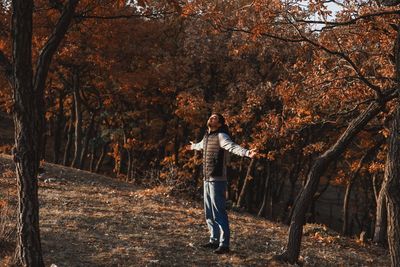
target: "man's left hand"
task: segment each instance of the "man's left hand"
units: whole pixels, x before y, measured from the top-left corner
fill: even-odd
[[[258,154],[257,153],[255,149],[251,149],[249,153],[249,158],[256,158]]]

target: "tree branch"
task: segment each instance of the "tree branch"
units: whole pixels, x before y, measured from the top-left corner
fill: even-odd
[[[400,15],[400,10],[386,10],[388,11],[383,11],[375,13],[368,14],[362,15],[350,20],[346,21],[339,22],[335,21],[327,21],[313,20],[309,20],[297,19],[293,17],[295,21],[301,23],[314,24],[318,24],[327,25],[324,29],[334,28],[334,27],[351,25],[360,20],[364,20],[379,16],[386,15]]]
[[[363,82],[376,93],[378,99],[382,97],[381,88],[371,82],[364,76],[356,65],[349,56],[342,52],[332,50],[304,36],[301,32],[296,26],[292,24],[292,26],[296,29],[298,33],[301,38],[290,38],[283,36],[279,36],[269,33],[261,33],[258,35],[271,38],[287,42],[297,43],[306,42],[324,51],[329,54],[342,58],[349,63],[358,76],[358,79]],[[249,34],[254,34],[251,30],[240,29],[236,28],[224,28],[226,29],[219,28],[215,25],[212,25],[216,28],[222,31],[228,31],[241,32]]]
[[[72,20],[74,12],[79,0],[69,0],[65,5],[60,18],[57,23],[54,30],[41,52],[36,65],[36,71],[34,79],[34,90],[38,95],[42,95],[44,91],[45,83],[51,61],[53,56],[66,33]]]
[[[84,14],[75,15],[74,18],[81,19],[88,19],[107,20],[127,19],[140,18],[159,18],[160,16],[171,15],[175,13],[176,12],[158,12],[160,13],[140,14],[118,15],[112,16],[89,15],[82,15]]]
[[[342,52],[333,50],[330,49],[321,44],[314,41],[305,36],[304,35],[293,23],[292,25],[296,30],[301,38],[306,42],[324,51],[329,54],[337,56],[342,58],[350,64],[350,65],[357,74],[361,81],[363,82],[376,93],[378,99],[382,98],[382,93],[380,87],[373,84],[362,74],[360,70],[357,66],[351,59],[349,56]]]

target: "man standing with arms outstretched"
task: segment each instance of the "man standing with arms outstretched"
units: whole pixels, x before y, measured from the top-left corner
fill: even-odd
[[[209,118],[207,122],[208,129],[202,141],[198,143],[192,143],[186,147],[190,150],[203,150],[203,165],[204,187],[204,206],[207,225],[210,231],[210,241],[202,247],[214,249],[214,253],[219,254],[224,254],[229,252],[230,235],[228,218],[226,210],[227,171],[226,162],[227,164],[227,153],[230,152],[239,156],[253,158],[257,153],[253,150],[248,150],[236,144],[231,140],[224,117],[218,113],[213,113]]]

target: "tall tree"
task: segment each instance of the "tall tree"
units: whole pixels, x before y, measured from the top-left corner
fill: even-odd
[[[39,225],[39,207],[37,174],[42,153],[42,148],[44,125],[44,92],[46,79],[52,58],[70,25],[78,0],[71,0],[65,3],[58,21],[52,33],[40,53],[35,68],[32,63],[32,36],[33,14],[33,0],[12,0],[12,61],[8,60],[4,53],[0,51],[1,58],[0,62],[13,88],[15,136],[14,160],[16,164],[17,184],[18,192],[17,251],[18,259],[23,266],[44,266],[41,248]]]

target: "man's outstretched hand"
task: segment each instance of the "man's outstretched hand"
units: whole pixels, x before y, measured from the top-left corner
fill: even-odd
[[[192,150],[192,145],[195,143],[191,141],[190,140],[190,144],[185,146],[186,150]]]
[[[257,154],[258,155],[255,149],[251,149],[249,153],[249,158],[257,158]]]

